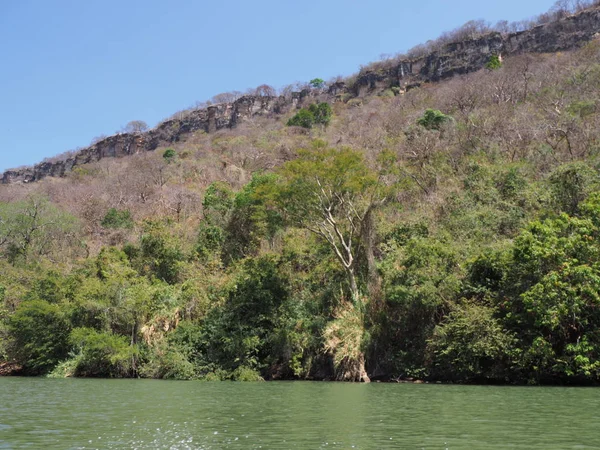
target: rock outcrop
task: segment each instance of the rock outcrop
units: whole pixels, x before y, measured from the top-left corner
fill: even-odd
[[[55,161],[45,161],[34,166],[5,171],[0,180],[3,184],[19,182],[27,183],[37,181],[48,176],[57,177],[63,176],[77,166],[94,162],[109,157],[120,157],[153,150],[161,146],[166,146],[178,141],[188,134],[198,131],[209,133],[225,128],[230,128],[242,121],[254,116],[266,115],[279,113],[288,103],[293,104],[292,99],[288,102],[282,97],[271,97],[245,96],[232,103],[227,103],[211,106],[205,109],[194,110],[181,119],[170,119],[163,122],[153,129],[145,132],[133,133],[120,133],[103,139],[86,148],[80,150],[74,155],[63,160]]]
[[[538,26],[526,31],[505,35],[493,33],[474,39],[444,45],[440,49],[420,58],[398,61],[376,70],[363,70],[351,86],[341,82],[332,84],[327,93],[331,100],[345,94],[360,95],[373,90],[395,87],[405,91],[422,83],[439,81],[457,75],[477,71],[484,67],[492,55],[507,56],[530,52],[549,53],[576,48],[598,37],[600,30],[600,8],[594,7],[556,22]],[[202,130],[208,134],[224,128],[230,128],[253,116],[278,114],[295,105],[311,93],[303,91],[294,94],[289,98],[279,97],[245,96],[232,103],[225,103],[193,111],[181,119],[171,119],[163,122],[153,129],[142,133],[123,133],[108,137],[78,152],[73,156],[61,161],[43,162],[30,167],[5,171],[0,178],[0,183],[33,182],[49,176],[60,177],[80,165],[94,162],[107,157],[118,157],[155,149],[183,139],[186,134]]]
[[[478,38],[444,45],[440,49],[420,58],[399,61],[383,69],[361,72],[352,88],[353,94],[358,95],[368,90],[395,87],[406,89],[424,82],[435,82],[457,75],[478,71],[486,65],[492,55],[510,56],[525,53],[551,53],[576,48],[598,37],[600,30],[600,8],[594,7],[556,22],[540,25],[525,31],[504,35],[497,33],[491,33]]]

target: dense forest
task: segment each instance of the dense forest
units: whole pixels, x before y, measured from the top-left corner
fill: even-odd
[[[29,375],[224,380],[296,379],[363,380],[425,380],[451,382],[596,384],[600,377],[600,42],[594,41],[575,51],[491,58],[485,69],[438,83],[427,83],[406,92],[389,88],[331,101],[320,79],[311,80],[313,91],[296,108],[278,117],[256,117],[215,133],[196,132],[167,148],[78,167],[64,177],[0,186],[0,373]]]

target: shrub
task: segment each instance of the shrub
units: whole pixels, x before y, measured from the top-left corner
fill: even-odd
[[[144,377],[163,379],[170,379],[187,380],[196,378],[196,371],[193,364],[187,359],[185,355],[176,349],[162,343],[158,345],[154,348],[152,353],[149,357],[149,361],[140,368],[140,375]]]
[[[492,55],[487,62],[485,67],[490,70],[496,70],[502,67],[502,63],[501,59],[499,55]]]
[[[170,148],[167,148],[164,152],[162,156],[167,162],[171,162],[177,155],[177,154],[174,149]]]
[[[325,102],[315,104],[311,104],[308,109],[303,108],[294,116],[287,123],[288,126],[298,126],[306,128],[311,128],[316,124],[327,126],[330,122],[333,113],[330,105]]]
[[[8,321],[8,330],[11,341],[9,345],[9,355],[23,366],[26,372],[30,374],[41,374],[50,370],[60,361],[65,359],[68,353],[69,345],[68,339],[70,327],[61,308],[57,305],[41,300],[23,301]]]
[[[549,178],[550,190],[555,207],[559,210],[571,214],[576,214],[578,211],[579,203],[586,198],[598,181],[598,175],[595,170],[582,162],[564,164],[553,171]]]
[[[71,332],[70,342],[78,351],[74,373],[75,376],[94,377],[121,377],[133,375],[135,358],[137,354],[137,348],[129,345],[127,338],[111,333],[101,332],[88,328],[76,328]]]
[[[107,213],[100,224],[105,228],[118,229],[120,228],[129,229],[133,228],[134,224],[131,214],[129,210],[119,210],[115,208],[111,208]]]
[[[320,124],[326,126],[328,125],[331,119],[332,115],[332,110],[330,105],[326,102],[322,102],[317,104],[312,104],[309,106],[309,110],[313,115],[315,124]]]
[[[311,80],[310,80],[309,84],[314,88],[319,89],[323,88],[325,86],[325,82],[323,79],[319,78],[315,78]]]
[[[314,116],[311,112],[306,109],[301,109],[298,113],[291,118],[287,123],[288,126],[299,126],[305,128],[312,128],[315,122]]]
[[[428,342],[428,351],[433,362],[432,367],[432,374],[437,378],[459,381],[483,381],[487,380],[504,381],[511,367],[511,357],[516,339],[503,329],[500,322],[493,317],[493,309],[473,304],[467,304],[457,307],[450,313],[445,322],[437,326],[432,337]]]
[[[152,275],[159,279],[171,284],[176,283],[185,257],[178,240],[172,235],[172,231],[168,225],[161,224],[157,222],[148,222],[145,226],[145,231],[140,240],[140,250],[139,257],[144,268],[148,275]]]
[[[245,366],[241,366],[234,370],[232,376],[233,380],[238,381],[245,382],[249,382],[264,381],[262,377],[260,376],[259,372],[255,370]]]
[[[443,124],[452,119],[450,116],[443,114],[440,110],[427,109],[422,117],[418,119],[417,123],[425,128],[429,130],[439,130]]]

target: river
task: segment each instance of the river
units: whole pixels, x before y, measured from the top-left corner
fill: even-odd
[[[390,384],[354,384],[306,382],[279,382],[257,383],[21,378],[0,378],[0,449],[292,449],[534,449],[600,449],[600,389]]]

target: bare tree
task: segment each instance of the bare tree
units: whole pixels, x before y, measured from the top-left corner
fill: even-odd
[[[233,103],[243,95],[240,91],[232,91],[230,92],[226,92],[215,95],[211,100],[212,102],[217,104],[220,103]]]
[[[276,96],[276,91],[273,87],[269,85],[264,84],[257,87],[254,92],[254,95],[261,97],[272,97]]]
[[[144,121],[140,120],[135,120],[128,122],[126,126],[124,127],[124,131],[128,133],[137,133],[145,131],[148,129],[148,125]]]

